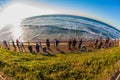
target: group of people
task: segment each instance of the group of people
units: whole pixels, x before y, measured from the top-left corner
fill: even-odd
[[[25,50],[24,43],[19,41],[20,40],[16,39],[16,44],[12,39],[12,45],[14,49],[14,51],[18,51],[16,50],[24,52]],[[10,50],[11,46],[10,48],[10,43],[4,40],[3,43],[4,48]]]
[[[73,41],[72,39],[68,41],[68,49],[76,48],[77,44],[77,41],[74,37]],[[78,45],[78,49],[80,49],[83,42],[82,39],[80,39]]]
[[[13,39],[12,42],[12,44],[10,44],[11,43],[4,40],[3,43],[4,48],[10,50],[11,46],[11,45],[14,47],[12,47],[14,50],[15,51],[26,52],[26,49],[24,43],[19,41],[17,38],[15,43]],[[33,48],[33,44],[32,46],[30,42],[29,41],[27,47],[29,52],[32,53],[39,53],[41,48],[42,50],[43,48],[43,53],[45,50],[45,48],[50,49],[50,47],[51,43],[49,39],[46,39],[46,47],[44,47],[42,48],[41,42],[38,43],[37,41],[34,48],[36,49],[34,52]],[[55,39],[54,41],[54,45],[56,49],[58,48],[60,41],[61,40]]]
[[[37,53],[41,52],[40,51],[41,48],[43,52],[43,55],[55,55],[55,52],[49,53],[47,50],[47,49],[50,50],[50,47],[51,43],[49,39],[46,39],[46,47],[43,47],[41,44],[41,42],[37,43],[36,44],[35,46],[36,52],[33,50],[33,46],[29,44],[31,43],[28,42],[28,49],[30,53]],[[57,49],[59,45],[60,41],[57,39],[55,39],[55,48]]]
[[[83,52],[87,51],[87,48],[84,44],[82,39],[79,39],[78,41],[74,38],[75,39],[70,39],[68,42],[68,49],[70,50],[76,48],[80,50],[81,51],[85,51]],[[106,40],[99,39],[101,40],[97,39],[96,39],[94,44],[93,47],[96,48],[100,49],[103,48],[107,48],[112,46],[112,43],[109,38],[104,39]],[[92,46],[92,45],[91,44],[91,46]]]
[[[60,41],[61,40],[55,39],[54,41],[55,45],[54,43],[55,48],[58,48]],[[46,41],[46,46],[49,50],[50,48],[50,40],[48,38]]]
[[[28,46],[27,47],[29,52],[32,53],[40,53],[41,48],[43,52],[47,52],[47,48],[49,51],[51,47],[51,43],[49,39],[46,39],[46,43],[45,41],[46,46],[44,48],[41,44],[41,42],[38,43],[37,41],[34,48],[35,48],[35,52],[33,49],[33,45],[30,44],[32,43],[28,42]],[[74,38],[75,39],[72,39],[68,40],[68,48],[69,50],[74,49],[79,49],[81,51],[87,51],[87,49],[85,45],[83,45],[83,40],[81,39],[79,39],[79,41]],[[15,43],[12,39],[12,45],[14,49],[14,51],[26,52],[26,49],[23,42],[20,42],[17,38]],[[109,48],[107,47],[111,46],[112,43],[111,43],[109,38],[105,40],[105,43],[102,42],[104,41],[96,39],[94,45],[94,47],[100,49],[104,46],[105,48]],[[59,47],[60,40],[56,39],[54,41],[54,46],[57,50]],[[11,48],[9,43],[6,42],[8,41],[3,41],[4,47],[9,50]]]
[[[109,38],[107,38],[107,39],[103,41],[101,40],[96,39],[94,45],[94,47],[99,49],[103,48],[107,48],[112,46],[112,41],[111,43]]]

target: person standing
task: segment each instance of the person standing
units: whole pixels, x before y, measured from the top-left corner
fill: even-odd
[[[46,41],[46,45],[49,50],[50,47],[50,42],[48,38]]]
[[[77,42],[75,38],[74,38],[73,42],[71,43],[73,43],[72,45],[75,49]]]
[[[25,51],[24,43],[22,42],[20,42],[20,48],[22,52],[26,52]]]
[[[108,37],[105,42],[105,47],[108,48],[109,42],[110,41]]]
[[[40,46],[37,42],[35,48],[36,48],[36,52],[39,53],[40,51]]]
[[[19,43],[20,43],[18,39],[16,39],[16,44],[19,51],[20,51],[20,48]]]
[[[78,45],[78,49],[80,49],[83,41],[82,40],[81,38]]]
[[[16,47],[14,41],[12,39],[12,43],[14,50],[15,51],[16,51]]]
[[[55,48],[58,48],[60,41],[56,39],[55,40]]]
[[[98,48],[99,49],[101,49],[103,45],[103,42],[101,40],[99,45]]]
[[[70,39],[68,42],[68,49],[71,49],[72,41]]]
[[[97,38],[94,44],[94,47],[97,47],[98,43],[98,39]]]
[[[5,49],[8,49],[9,51],[9,48],[6,40],[3,41],[3,42]]]
[[[29,42],[28,43],[28,49],[30,53],[33,53],[33,49]]]

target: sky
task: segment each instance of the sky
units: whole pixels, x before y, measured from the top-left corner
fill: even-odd
[[[75,15],[84,16],[99,20],[103,22],[107,23],[115,27],[120,30],[120,0],[0,0],[0,28],[2,28],[4,26],[11,24],[16,25],[20,25],[20,22],[25,18],[33,16],[48,14],[66,14]]]

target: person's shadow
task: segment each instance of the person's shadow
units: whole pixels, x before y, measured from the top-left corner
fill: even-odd
[[[56,50],[63,54],[64,54],[66,53],[58,48],[56,48]]]
[[[46,48],[51,52],[53,52],[53,50],[49,48]]]

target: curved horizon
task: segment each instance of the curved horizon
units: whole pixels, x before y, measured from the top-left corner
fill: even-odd
[[[106,25],[111,27],[112,28],[117,29],[115,30],[119,30],[120,33],[120,30],[118,29],[114,26],[108,23],[101,20],[100,20],[93,18],[85,16],[79,15],[66,14],[46,14],[44,15],[38,15],[25,18],[21,21],[21,22],[27,19],[33,18],[34,16],[34,18],[37,17],[42,17],[46,16],[44,17],[49,16],[57,16],[55,15],[60,16],[70,16],[83,18],[95,21]]]
[[[98,20],[99,20],[106,23],[111,25],[120,30],[119,17],[120,19],[119,13],[120,15],[120,11],[118,10],[120,6],[119,5],[120,2],[117,0],[108,0],[110,1],[100,0],[97,1],[93,0],[86,0],[82,1],[82,0],[77,1],[71,0],[70,1],[66,0],[67,1],[61,0],[50,0],[52,1],[46,0],[28,0],[16,0],[18,1],[12,0],[1,0],[0,3],[0,23],[1,21],[0,26],[1,28],[1,24],[6,24],[3,26],[8,25],[13,23],[15,24],[19,24],[16,22],[20,21],[18,22],[20,23],[21,20],[28,17],[33,16],[49,14],[67,14],[74,15],[83,16],[91,18]],[[19,6],[15,6],[15,7],[10,10],[12,11],[7,11],[4,13],[5,9],[11,7],[11,3],[12,5],[16,5],[20,4]],[[8,20],[7,17],[8,17],[13,20]],[[9,13],[9,15],[7,14],[6,13]],[[3,14],[4,14],[5,15],[1,15]],[[11,15],[14,14],[16,15]],[[31,12],[30,10],[31,8]],[[104,5],[101,5],[102,4]],[[20,8],[17,8],[18,7]],[[19,10],[21,11],[18,11]],[[8,23],[10,24],[7,24]]]

